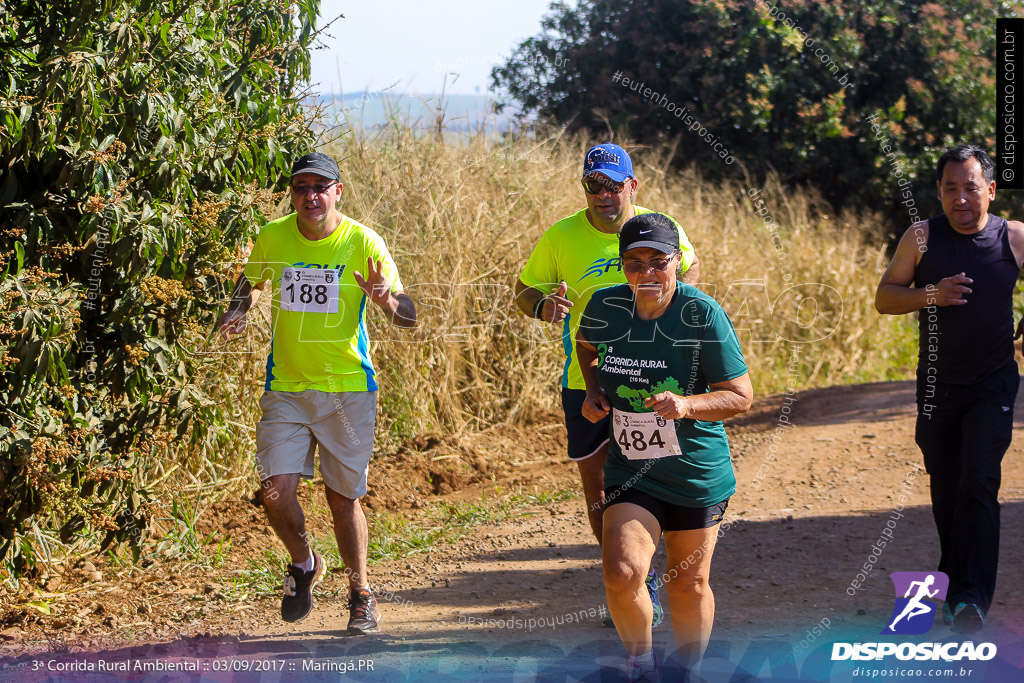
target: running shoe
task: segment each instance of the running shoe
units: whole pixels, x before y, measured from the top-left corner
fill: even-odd
[[[284,578],[284,594],[281,605],[281,618],[287,622],[297,622],[309,615],[314,605],[312,590],[322,579],[325,569],[324,563],[318,552],[312,551],[314,562],[313,569],[306,571],[294,565],[288,565],[286,574]]]
[[[948,601],[944,601],[942,607],[942,620],[945,625],[951,625],[953,622],[953,610],[951,605]]]
[[[971,603],[959,603],[953,612],[953,617],[952,628],[954,632],[965,634],[972,634],[982,630],[984,628],[985,620],[984,614],[978,605]]]
[[[377,606],[377,602],[373,593],[369,588],[361,588],[351,590],[348,606],[350,613],[350,618],[348,624],[348,632],[356,634],[379,633],[379,622],[381,618]]]
[[[649,592],[653,610],[652,628],[655,628],[661,624],[663,620],[663,610],[661,605],[659,596],[657,575],[653,567],[649,572],[645,581]]]

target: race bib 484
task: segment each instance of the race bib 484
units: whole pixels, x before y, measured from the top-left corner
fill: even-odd
[[[633,460],[659,458],[680,455],[681,451],[675,427],[675,420],[660,417],[655,413],[632,413],[614,409],[612,423],[613,437],[626,457]]]

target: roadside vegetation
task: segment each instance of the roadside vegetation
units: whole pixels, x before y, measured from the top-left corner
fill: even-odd
[[[388,240],[411,296],[417,301],[421,323],[414,331],[397,330],[370,314],[372,352],[380,372],[381,394],[376,457],[386,458],[408,440],[428,432],[462,438],[498,425],[528,424],[556,405],[562,353],[558,330],[520,315],[512,303],[512,286],[533,245],[548,226],[584,205],[577,175],[588,139],[558,135],[517,137],[500,143],[485,134],[462,140],[446,138],[396,122],[382,132],[345,132],[327,148],[342,164],[345,186],[342,211],[378,229]],[[869,240],[878,217],[869,213],[833,212],[812,187],[786,191],[776,177],[750,188],[735,182],[709,182],[695,169],[674,170],[665,163],[670,151],[630,146],[641,183],[637,203],[671,214],[680,221],[701,257],[702,288],[721,302],[737,327],[758,395],[794,388],[908,378],[914,365],[916,331],[911,318],[877,316],[872,307],[873,290],[885,261],[885,248]],[[171,540],[186,552],[197,544],[188,531],[190,522],[210,503],[253,491],[257,483],[252,467],[254,432],[270,334],[268,297],[263,298],[244,337],[224,343],[207,326],[178,342],[194,368],[189,382],[201,388],[217,420],[203,426],[203,439],[194,426],[131,469],[134,485],[150,495],[152,547],[138,557],[155,557]],[[99,548],[104,534],[86,528],[67,541],[57,536],[59,508],[54,508],[25,532],[49,563]],[[18,587],[9,568],[5,574],[8,590]]]

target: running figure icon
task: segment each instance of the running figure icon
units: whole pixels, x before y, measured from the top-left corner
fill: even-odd
[[[935,581],[934,575],[930,574],[922,581],[915,581],[911,582],[903,598],[909,598],[915,586],[919,587],[916,594],[912,597],[903,610],[890,624],[888,628],[894,632],[896,623],[905,618],[909,620],[921,615],[932,612],[933,607],[923,602],[923,598],[934,598],[939,592],[938,587],[933,591],[929,591],[929,587],[933,585]]]

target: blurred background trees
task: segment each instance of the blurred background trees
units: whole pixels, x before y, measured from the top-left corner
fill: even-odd
[[[814,184],[835,208],[857,205],[883,210],[891,222],[877,228],[880,236],[905,229],[910,221],[888,159],[875,135],[888,139],[904,174],[912,177],[915,203],[923,218],[940,211],[935,196],[934,165],[944,148],[973,141],[995,154],[995,18],[1024,15],[1021,4],[999,0],[844,0],[826,3],[804,0],[582,0],[578,4],[554,3],[540,34],[523,41],[506,63],[492,70],[493,84],[524,107],[524,118],[585,131],[596,138],[617,137],[647,146],[679,142],[672,160],[675,165],[696,164],[707,176],[720,177],[745,171],[751,184],[775,169],[787,185]],[[725,167],[715,150],[661,103],[661,94],[721,139],[738,163]],[[659,93],[657,100],[633,91],[612,79],[616,72]],[[993,209],[1022,211],[1022,198],[1004,193]]]

